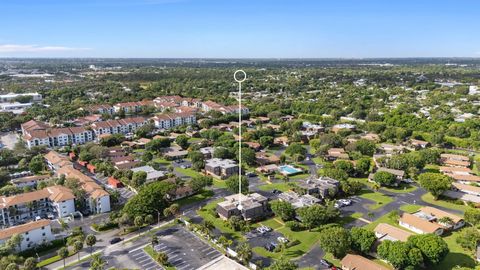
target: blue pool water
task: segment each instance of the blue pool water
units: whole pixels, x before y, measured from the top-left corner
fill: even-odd
[[[288,165],[282,165],[284,166],[279,166],[279,169],[281,173],[291,175],[289,174],[294,174],[302,172],[302,170],[298,169]]]

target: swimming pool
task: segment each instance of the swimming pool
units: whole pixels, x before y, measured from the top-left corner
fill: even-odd
[[[296,168],[290,165],[282,165],[284,166],[279,166],[279,170],[281,174],[286,175],[290,175],[297,174],[302,172],[302,169]]]

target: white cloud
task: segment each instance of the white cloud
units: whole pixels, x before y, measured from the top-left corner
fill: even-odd
[[[60,46],[48,46],[30,45],[8,44],[0,44],[0,53],[28,53],[51,52],[60,52],[79,51],[90,50],[90,48],[79,48]]]

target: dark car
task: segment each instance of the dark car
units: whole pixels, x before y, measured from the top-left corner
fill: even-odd
[[[274,189],[271,191],[273,194],[278,194],[282,193],[280,190]]]
[[[117,237],[118,238],[114,238],[110,240],[110,244],[114,244],[119,242],[123,240],[122,239]]]
[[[268,244],[263,247],[268,251],[272,252],[275,248],[275,246],[271,244]]]

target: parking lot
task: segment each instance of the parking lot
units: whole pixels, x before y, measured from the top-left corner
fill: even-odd
[[[204,242],[191,232],[180,226],[175,226],[164,231],[163,230],[159,236],[159,244],[154,247],[155,250],[159,252],[165,252],[169,259],[169,263],[178,270],[190,270],[197,269],[222,255],[220,252]]]
[[[272,230],[268,232],[261,233],[256,230],[247,233],[246,236],[251,247],[261,247],[265,248],[267,246],[272,246],[274,247],[279,244],[278,238],[283,236],[282,234],[273,230]]]
[[[129,253],[129,257],[143,269],[148,270],[155,270],[153,269],[159,270],[163,270],[164,268],[158,264],[144,251],[140,248],[141,249],[134,250]]]

